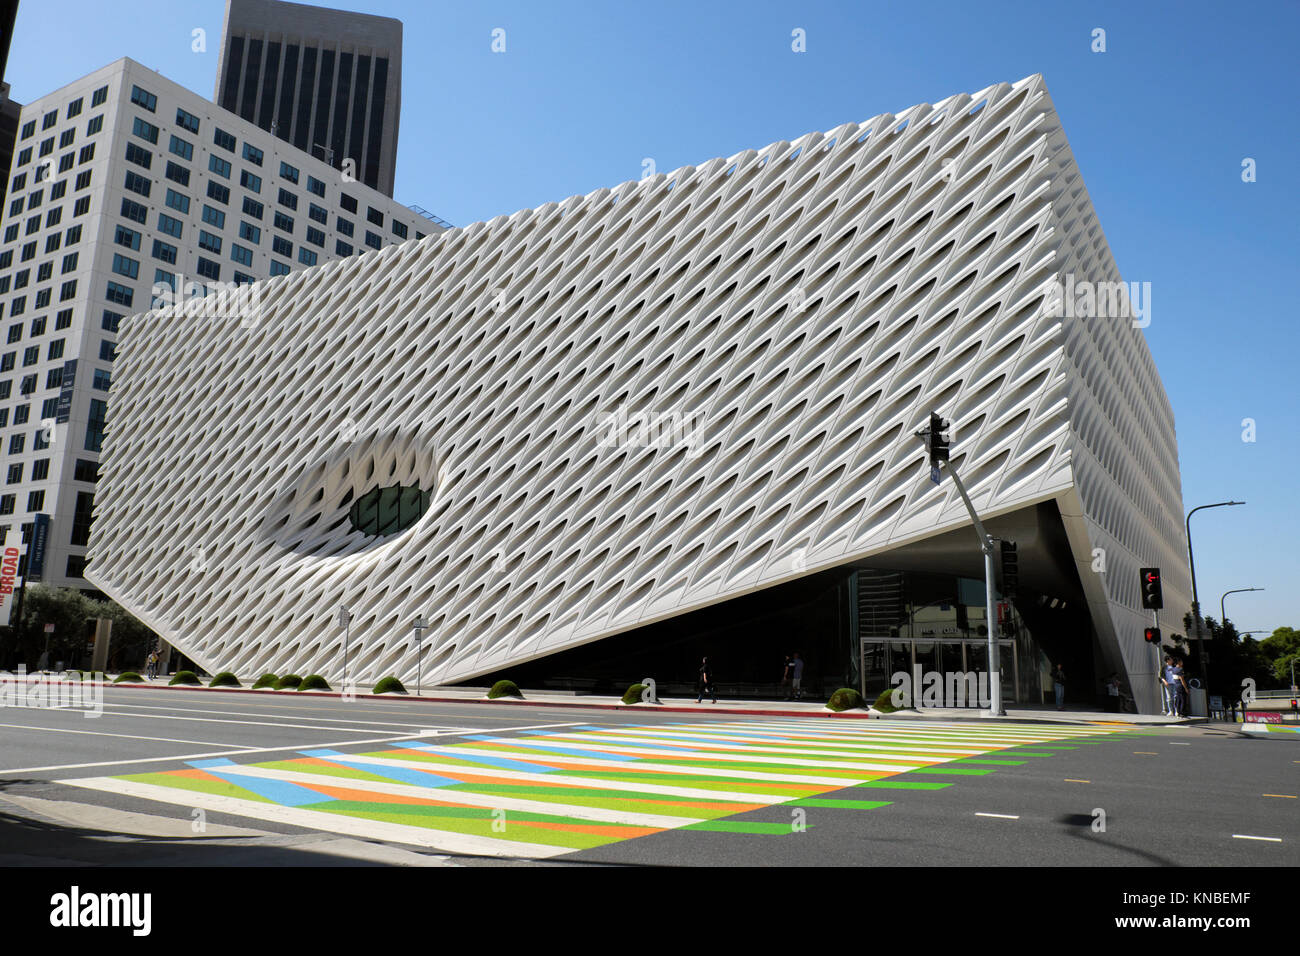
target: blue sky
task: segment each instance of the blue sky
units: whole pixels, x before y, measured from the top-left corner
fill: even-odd
[[[1300,625],[1293,596],[1300,579],[1300,531],[1297,373],[1300,313],[1285,287],[1299,278],[1300,187],[1297,183],[1300,5],[1277,0],[1245,4],[1181,2],[754,2],[431,2],[412,0],[340,3],[320,4],[396,17],[405,23],[403,96],[396,199],[422,205],[458,226],[639,177],[646,157],[662,171],[1032,74],[1043,72],[1123,278],[1152,284],[1152,323],[1145,333],[1177,416],[1185,507],[1237,498],[1248,505],[1201,512],[1192,520],[1202,603],[1217,618],[1221,592],[1253,585],[1267,591],[1229,597],[1229,614],[1242,630]],[[214,82],[224,0],[23,0],[7,73],[18,101],[36,98],[125,54],[210,97]],[[207,29],[207,53],[191,51],[191,30]],[[1255,159],[1258,181],[1242,183],[1242,160]],[[791,32],[805,30],[807,52],[791,51]],[[505,53],[490,51],[495,28],[505,29]],[[1091,51],[1095,28],[1105,29],[1106,52]],[[1241,440],[1246,418],[1256,421],[1256,441]]]

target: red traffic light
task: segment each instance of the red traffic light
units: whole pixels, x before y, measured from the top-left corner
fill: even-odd
[[[1160,643],[1161,638],[1160,629],[1153,627],[1149,627],[1144,630],[1144,640],[1148,643]]]

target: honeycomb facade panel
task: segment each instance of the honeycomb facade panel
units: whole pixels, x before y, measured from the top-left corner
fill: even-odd
[[[591,193],[258,284],[244,293],[256,321],[212,321],[179,306],[130,319],[118,355],[88,577],[208,670],[320,672],[340,678],[345,638],[351,677],[416,676],[414,618],[425,616],[423,673],[443,682],[468,679],[943,533],[970,522],[952,483],[930,484],[916,432],[936,409],[954,422],[953,459],[981,513],[992,516],[1051,500],[1059,505],[1103,653],[1137,685],[1144,668],[1136,566],[1162,564],[1169,607],[1187,597],[1173,416],[1141,333],[1128,319],[1063,317],[1052,291],[1070,280],[1120,281],[1040,75]],[[361,500],[389,502],[387,535],[356,527]],[[399,488],[428,509],[401,515]],[[347,633],[335,620],[340,604],[354,613]]]

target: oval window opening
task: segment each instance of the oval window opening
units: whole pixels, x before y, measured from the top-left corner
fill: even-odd
[[[373,489],[355,500],[349,511],[349,518],[353,530],[358,531],[368,536],[385,537],[400,533],[415,524],[427,512],[431,499],[432,491],[422,491],[418,485],[406,486],[393,486]]]

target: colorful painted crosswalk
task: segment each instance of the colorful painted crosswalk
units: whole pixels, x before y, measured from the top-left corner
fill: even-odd
[[[546,858],[682,827],[750,835],[782,835],[791,825],[728,819],[775,804],[875,811],[908,792],[931,790],[1114,735],[1116,730],[1081,726],[980,725],[966,722],[843,721],[756,718],[747,720],[629,725],[582,725],[512,734],[472,733],[448,741],[424,738],[397,741],[381,752],[347,753],[332,749],[304,749],[289,759],[240,764],[226,758],[187,761],[184,769],[64,781],[70,785],[181,806],[457,853],[515,857]]]

